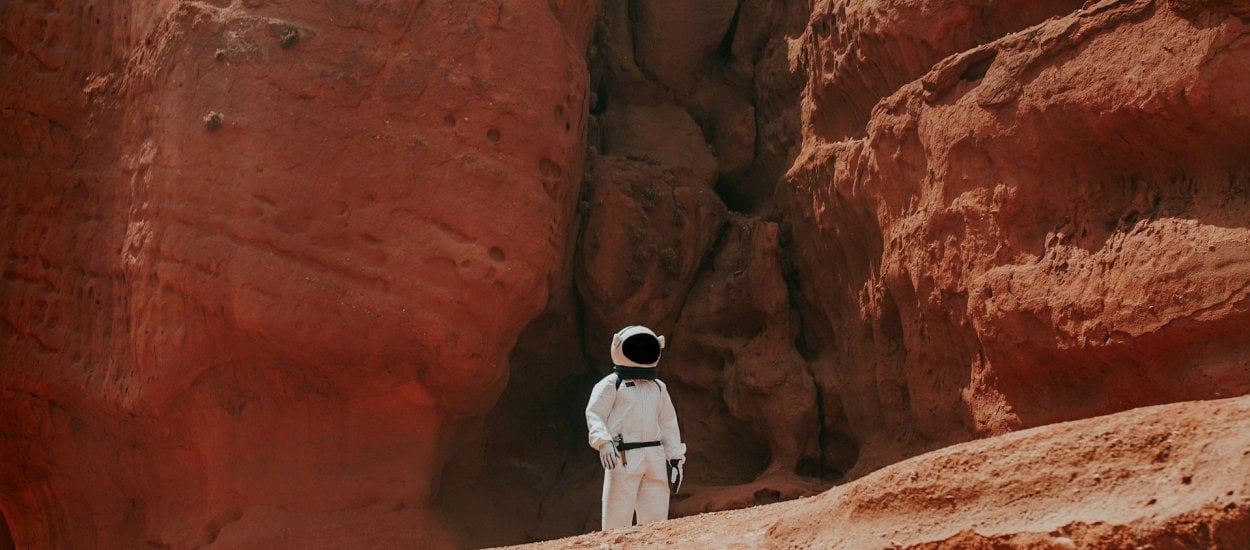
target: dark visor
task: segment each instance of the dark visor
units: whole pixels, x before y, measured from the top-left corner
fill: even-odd
[[[641,365],[646,365],[654,363],[660,358],[661,348],[657,338],[649,334],[637,334],[627,338],[622,345],[622,351],[625,357],[634,362]]]

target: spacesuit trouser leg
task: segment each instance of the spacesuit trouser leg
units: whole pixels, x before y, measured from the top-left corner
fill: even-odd
[[[661,446],[625,451],[627,463],[606,471],[602,499],[602,529],[606,530],[633,525],[635,511],[639,524],[665,520],[668,514],[669,496],[665,455]]]
[[[640,458],[645,458],[645,472],[642,477],[635,503],[638,524],[662,521],[668,519],[668,512],[670,493],[670,486],[668,482],[665,453],[661,447],[642,449],[646,453],[638,453]]]
[[[602,530],[608,530],[632,525],[636,499],[645,469],[642,460],[630,460],[628,464],[619,464],[613,469],[605,470],[605,476],[602,497]],[[634,450],[626,451],[629,460],[641,454]]]

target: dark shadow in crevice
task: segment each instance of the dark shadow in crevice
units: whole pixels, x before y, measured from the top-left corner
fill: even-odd
[[[11,532],[7,520],[1,512],[0,514],[0,550],[15,550],[16,546],[11,534]]]
[[[589,105],[589,113],[596,116],[602,114],[607,108],[607,102],[608,94],[606,82],[600,82],[593,97],[594,101]]]
[[[727,30],[717,51],[717,55],[723,59],[731,59],[733,56],[733,44],[737,29],[739,25],[739,20],[741,12],[741,6],[740,2],[735,11]]]
[[[714,187],[714,191],[729,210],[736,213],[745,214],[751,214],[755,213],[757,206],[757,200],[747,192],[741,189],[731,181],[721,176]]]
[[[817,380],[815,385],[819,427],[818,438],[820,453],[819,458],[810,458],[800,461],[796,469],[797,474],[806,477],[819,479],[824,482],[840,483],[846,481],[845,476],[858,462],[860,450],[859,442],[851,433],[849,422],[842,407],[835,407],[835,416],[831,417],[825,388]]]
[[[972,82],[981,80],[989,70],[996,58],[997,50],[990,49],[983,58],[970,62],[961,74],[960,79],[964,81]]]

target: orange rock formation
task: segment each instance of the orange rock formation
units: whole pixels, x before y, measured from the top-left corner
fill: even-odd
[[[626,324],[648,324],[671,339],[659,373],[670,385],[690,448],[687,483],[672,508],[680,516],[824,494],[780,507],[766,525],[748,514],[684,520],[626,541],[701,532],[768,542],[869,545],[1117,544],[1134,540],[1234,546],[1247,540],[1245,486],[1216,490],[1218,477],[1246,465],[1223,439],[1244,423],[1244,401],[1190,402],[1250,394],[1250,76],[1250,11],[1243,2],[1162,0],[883,0],[624,2],[165,0],[155,3],[8,2],[0,17],[0,547],[379,545],[477,546],[553,538],[596,529],[601,471],[585,442],[582,410],[591,385],[608,370],[608,336]],[[1053,424],[1166,403],[1179,404],[1079,424]],[[1173,480],[1192,498],[1151,490],[1145,479]],[[1169,448],[1165,426],[1186,439]],[[1064,486],[1046,468],[1073,476]]]

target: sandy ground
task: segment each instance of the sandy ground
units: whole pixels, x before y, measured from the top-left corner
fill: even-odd
[[[903,461],[816,496],[742,510],[704,514],[667,521],[657,525],[602,532],[522,546],[526,548],[636,548],[641,547],[730,548],[1250,548],[1250,396],[1220,400],[1187,402],[1131,410],[1113,415],[1040,427],[954,446]]]

